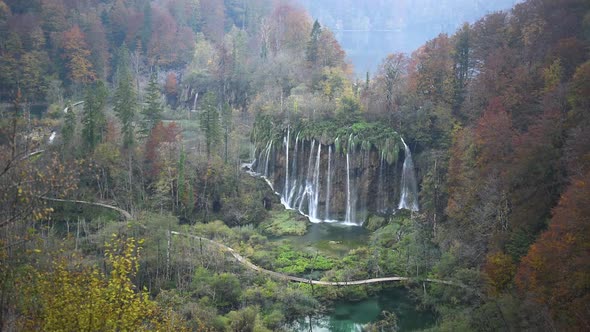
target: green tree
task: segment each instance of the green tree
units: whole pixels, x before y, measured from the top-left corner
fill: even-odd
[[[221,115],[224,139],[224,160],[227,164],[228,160],[228,150],[229,136],[233,126],[232,115],[232,108],[226,101],[223,106]]]
[[[134,124],[133,122],[137,106],[136,96],[132,77],[127,64],[128,54],[125,47],[122,47],[121,54],[122,58],[119,65],[118,72],[118,86],[114,98],[114,111],[121,122],[123,138],[123,146],[127,148],[134,144]]]
[[[316,64],[318,59],[319,42],[322,31],[321,26],[317,19],[314,22],[311,33],[308,43],[306,51],[306,57],[309,62]]]
[[[147,134],[161,120],[162,108],[161,99],[161,95],[157,80],[157,73],[153,72],[150,77],[150,81],[146,90],[146,104],[142,111],[144,118],[142,124],[143,128],[143,132]]]
[[[220,124],[219,113],[217,107],[217,102],[215,94],[208,92],[204,97],[202,103],[202,109],[199,115],[200,127],[202,131],[205,136],[206,143],[207,157],[210,158],[212,149],[219,141],[220,129]]]
[[[67,112],[65,116],[64,124],[62,130],[62,134],[64,147],[68,147],[75,134],[76,128],[76,115],[70,101],[66,105]]]
[[[102,81],[99,81],[91,86],[87,87],[85,95],[83,116],[82,121],[83,127],[82,134],[84,145],[92,152],[102,140],[106,127],[106,119],[103,111],[106,104],[106,99],[108,95],[108,92],[105,85]]]

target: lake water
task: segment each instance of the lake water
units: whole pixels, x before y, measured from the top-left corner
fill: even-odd
[[[337,257],[343,257],[351,250],[363,246],[368,242],[370,233],[364,228],[357,226],[353,226],[336,223],[310,223],[307,232],[302,236],[283,236],[270,240],[287,241],[295,247],[303,251],[314,253],[318,251],[331,254]]]
[[[355,302],[341,301],[336,303],[329,314],[315,316],[307,319],[296,323],[289,329],[296,332],[360,332],[366,324],[377,321],[381,312],[384,310],[395,313],[398,319],[398,323],[399,331],[413,331],[428,328],[434,325],[435,321],[435,316],[432,312],[426,311],[420,311],[416,309],[416,303],[410,296],[407,289],[399,287],[386,289],[379,294],[362,301]]]

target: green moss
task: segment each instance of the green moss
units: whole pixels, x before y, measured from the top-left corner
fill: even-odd
[[[306,233],[308,224],[307,220],[295,212],[288,210],[278,210],[276,211],[271,211],[269,217],[258,226],[261,232],[268,235],[278,236],[291,235],[295,235],[300,236]]]
[[[363,226],[370,231],[374,231],[378,229],[386,224],[386,220],[384,217],[373,215],[371,215]]]
[[[387,125],[380,123],[372,123],[361,121],[349,123],[332,119],[321,121],[298,120],[287,125],[279,118],[268,115],[259,115],[256,119],[251,138],[259,149],[264,149],[270,140],[276,143],[281,142],[289,127],[292,134],[297,133],[302,140],[317,140],[325,145],[334,144],[336,153],[345,153],[360,150],[364,151],[377,150],[390,165],[397,162],[399,152],[402,147],[400,135]],[[291,135],[292,140],[297,135]]]

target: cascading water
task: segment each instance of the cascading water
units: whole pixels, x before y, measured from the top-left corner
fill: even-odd
[[[328,147],[328,167],[326,177],[327,181],[326,190],[325,213],[324,217],[326,221],[330,219],[330,209],[331,187],[331,179],[332,173],[331,169],[332,149],[331,145],[329,146]]]
[[[345,223],[349,224],[353,223],[352,216],[351,192],[350,175],[350,165],[349,154],[347,151],[346,156],[346,171],[347,175],[346,186],[347,193],[346,194],[346,208]]]
[[[198,97],[199,93],[197,92],[196,92],[194,97],[193,106],[193,110],[196,110]]]
[[[402,137],[401,140],[404,146],[405,154],[405,159],[403,164],[401,181],[400,185],[401,189],[400,199],[398,209],[406,209],[414,211],[418,211],[419,209],[418,205],[417,188],[416,180],[414,172],[414,167],[411,155],[411,151],[405,142]]]
[[[394,191],[396,168],[388,164],[383,151],[377,152],[373,149],[356,150],[353,141],[359,139],[351,134],[348,138],[346,152],[338,153],[339,137],[334,143],[323,147],[321,141],[301,139],[298,132],[292,143],[291,128],[288,127],[283,138],[283,143],[275,148],[272,140],[267,142],[263,149],[258,149],[257,157],[251,167],[251,174],[261,176],[274,189],[273,185],[277,184],[276,192],[281,198],[281,202],[286,208],[295,210],[306,216],[313,222],[341,222],[352,225],[362,224],[370,212],[389,213],[396,207],[392,201]],[[399,186],[399,198],[398,209],[418,210],[417,187],[413,166],[413,162],[410,149],[402,138],[405,154]],[[274,163],[280,160],[280,164]]]
[[[310,188],[310,196],[308,200],[308,205],[309,217],[312,222],[319,222],[323,221],[319,219],[318,212],[319,198],[320,188],[319,181],[320,167],[321,149],[322,145],[318,143],[317,157],[316,157],[314,173],[313,179]]]
[[[290,182],[289,173],[289,150],[290,132],[290,128],[288,127],[287,131],[287,135],[284,139],[284,143],[286,147],[285,151],[286,151],[285,172],[285,180],[284,191],[282,197],[283,200],[289,197],[290,192],[289,187],[289,180]]]

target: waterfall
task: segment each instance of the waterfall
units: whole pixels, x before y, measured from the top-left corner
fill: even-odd
[[[297,164],[298,156],[298,152],[299,132],[296,137],[295,144],[295,148],[293,162],[292,175],[292,179],[290,179],[291,183],[291,188],[289,192],[288,191],[288,196],[283,197],[284,202],[285,200],[285,205],[287,208],[291,208],[291,204],[293,204],[293,201],[295,193],[297,189],[298,173]]]
[[[302,209],[305,199],[311,200],[313,191],[312,190],[312,183],[313,175],[312,171],[313,159],[313,154],[315,146],[315,140],[312,140],[308,162],[307,174],[305,182],[300,193],[301,193],[298,198],[299,202],[298,206],[298,210],[303,213]],[[308,208],[308,213],[310,212]],[[309,208],[309,201],[308,206]]]
[[[198,109],[196,108],[198,96],[200,94],[197,92],[196,91],[193,103],[193,110],[194,110]]]
[[[288,196],[290,192],[289,187],[289,148],[290,132],[290,128],[288,127],[286,139],[285,137],[284,141],[286,148],[285,172],[285,179],[284,192],[282,198],[284,200],[288,199]]]
[[[350,167],[349,154],[347,150],[346,157],[346,162],[347,182],[346,180],[347,193],[346,197],[347,199],[346,206],[346,210],[345,223],[352,223],[352,211],[351,198],[350,177]]]
[[[318,215],[319,195],[320,191],[319,178],[320,169],[321,153],[321,143],[318,143],[317,157],[316,157],[313,181],[310,187],[310,196],[308,202],[308,208],[310,221],[315,222],[321,222]]]
[[[325,210],[325,214],[324,219],[326,220],[330,220],[330,207],[331,185],[331,178],[332,174],[331,169],[331,165],[332,151],[331,146],[332,145],[328,146],[328,165],[326,177],[327,181],[326,191]]]
[[[270,140],[268,144],[267,144],[265,160],[265,166],[263,175],[267,178],[269,178],[269,168],[270,154],[272,147],[272,140]]]
[[[390,202],[394,197],[389,191],[397,179],[393,178],[395,166],[389,165],[384,151],[377,152],[373,147],[369,148],[362,146],[360,151],[355,148],[358,138],[351,134],[343,143],[347,145],[342,153],[333,149],[341,143],[337,137],[333,145],[322,146],[320,140],[300,138],[300,131],[296,135],[293,146],[291,139],[291,129],[288,125],[283,137],[283,145],[274,148],[274,142],[270,140],[255,150],[256,159],[250,166],[250,174],[263,178],[272,189],[277,184],[276,193],[285,207],[296,211],[308,217],[311,222],[340,222],[351,225],[358,225],[365,221],[368,214],[377,212],[384,213],[392,212],[395,208],[418,211],[418,194],[411,151],[405,141],[401,138],[405,151],[405,156],[401,172],[399,202]]]
[[[415,179],[413,160],[412,162],[411,152],[409,148],[405,142],[402,137],[402,142],[404,146],[405,154],[405,159],[403,164],[401,180],[400,187],[401,191],[399,206],[398,204],[398,209],[406,209],[414,211],[419,211],[418,203],[416,177]]]

